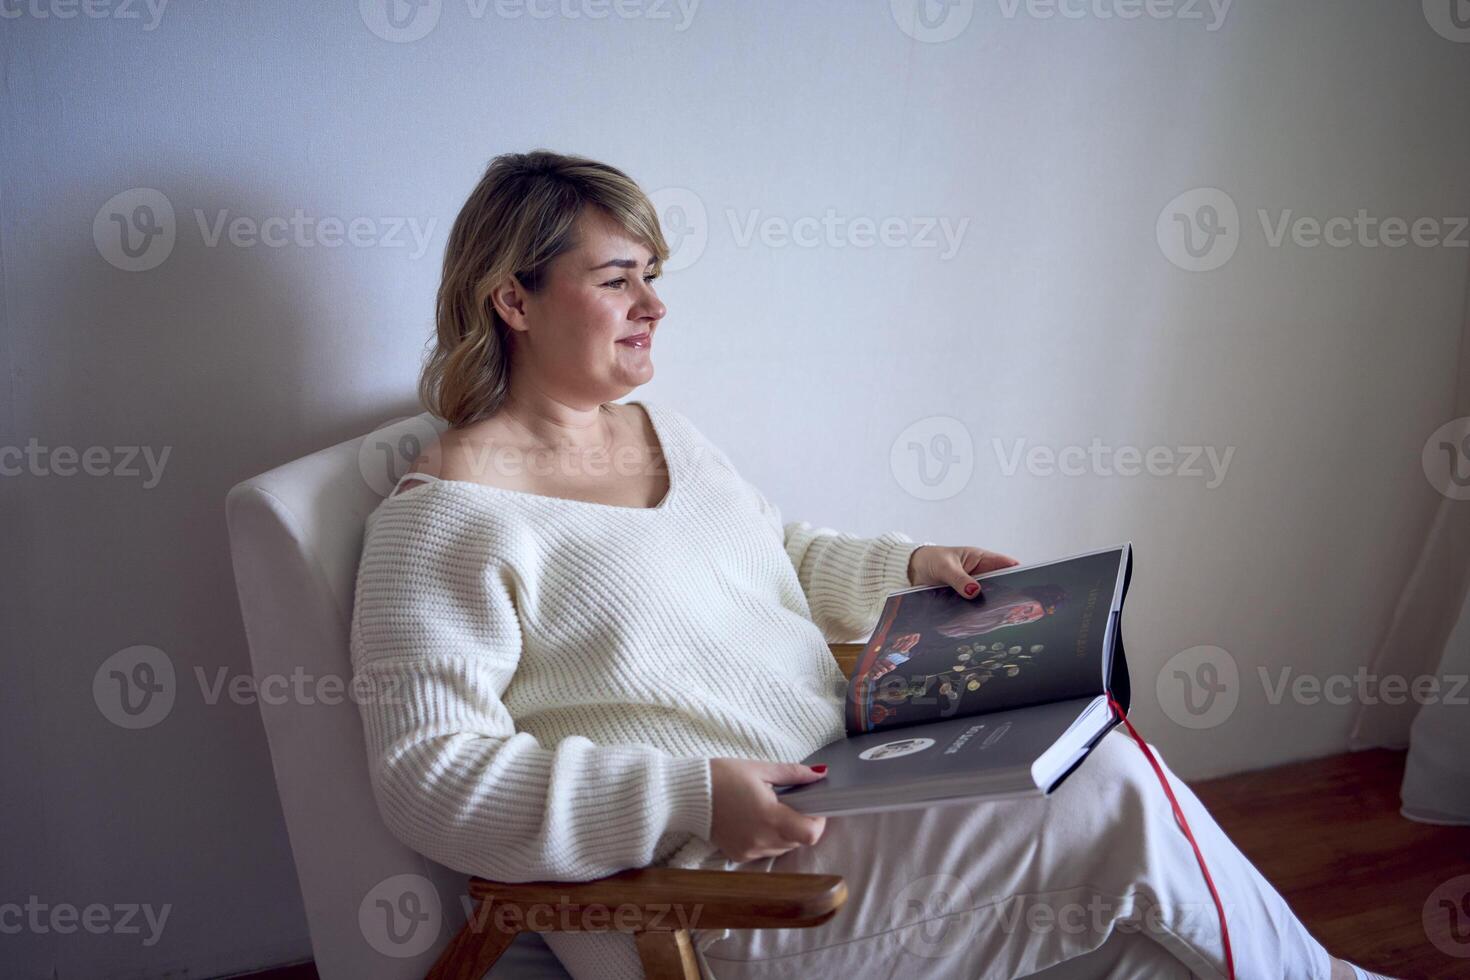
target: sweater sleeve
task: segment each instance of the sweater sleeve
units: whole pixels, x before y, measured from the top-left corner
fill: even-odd
[[[357,581],[351,632],[351,653],[375,796],[388,830],[407,846],[450,868],[498,881],[585,880],[656,862],[668,845],[709,837],[712,801],[708,758],[678,758],[643,743],[599,745],[582,736],[566,737],[551,749],[516,728],[501,698],[515,672],[522,648],[513,574],[503,563],[467,553],[453,542],[396,518],[391,528],[370,522]]]
[[[783,523],[779,509],[749,484],[769,522],[778,530],[807,600],[812,616],[828,643],[865,642],[874,630],[888,594],[912,587],[907,567],[913,551],[925,545],[898,531],[887,531],[874,538],[865,538],[798,520]]]

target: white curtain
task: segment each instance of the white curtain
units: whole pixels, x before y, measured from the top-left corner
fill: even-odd
[[[1360,704],[1349,745],[1354,749],[1380,747],[1409,748],[1401,794],[1403,816],[1426,822],[1470,824],[1470,723],[1470,632],[1470,500],[1442,496],[1415,569],[1400,594],[1389,627],[1372,660],[1369,676],[1381,679],[1395,675],[1409,679],[1435,677],[1436,683],[1425,697],[1387,697],[1387,691]],[[1469,295],[1459,354],[1459,371],[1453,414],[1444,421],[1470,416],[1470,299]]]

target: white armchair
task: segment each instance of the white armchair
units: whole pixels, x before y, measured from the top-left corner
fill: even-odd
[[[383,824],[370,786],[364,736],[352,693],[348,634],[365,519],[408,466],[425,440],[444,426],[426,412],[319,451],[239,483],[228,494],[226,506],[233,564],[253,669],[263,697],[258,699],[307,915],[316,967],[324,980],[421,980],[465,922],[469,877],[432,862],[394,839]],[[523,931],[486,974],[495,980],[570,980],[540,934]]]

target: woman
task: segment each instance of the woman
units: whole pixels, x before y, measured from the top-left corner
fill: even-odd
[[[496,157],[458,216],[448,242],[437,306],[437,345],[425,367],[420,394],[450,426],[368,519],[352,623],[353,668],[396,696],[361,702],[376,796],[389,829],[410,847],[452,868],[498,880],[584,880],[643,865],[843,873],[853,897],[841,914],[813,930],[694,931],[708,970],[717,977],[1221,976],[1220,931],[1196,862],[1141,751],[1114,731],[1054,797],[823,819],[781,805],[772,787],[823,778],[797,761],[843,734],[843,681],[826,644],[866,637],[890,591],[944,583],[973,598],[976,574],[1016,563],[979,547],[921,545],[894,531],[867,540],[782,517],[683,413],[657,403],[616,401],[653,378],[652,350],[665,309],[653,285],[668,250],[649,200],[623,172],[593,161],[540,151]],[[1347,977],[1181,784],[1174,782],[1229,910],[1238,976]],[[629,934],[550,932],[544,938],[577,980],[642,976]],[[1091,908],[1081,928],[1067,928],[1057,914]]]

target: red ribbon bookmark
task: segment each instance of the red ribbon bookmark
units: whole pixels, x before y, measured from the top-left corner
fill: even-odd
[[[1223,905],[1200,848],[1194,837],[1183,812],[1159,764],[1145,742],[1131,724],[1122,708],[1109,691],[1107,696],[1109,705],[1118,715],[1151,764],[1171,804],[1175,818],[1192,846],[1199,865],[1218,911],[1221,928],[1227,977],[1231,980],[1235,980],[1233,957]]]

